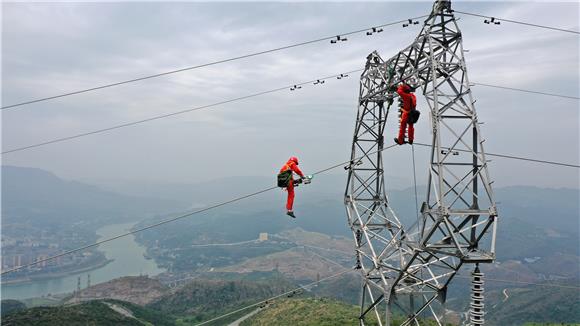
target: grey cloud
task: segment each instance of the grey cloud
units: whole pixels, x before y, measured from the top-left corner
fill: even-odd
[[[376,3],[109,3],[11,4],[4,8],[3,79],[3,103],[38,97],[230,57],[421,14],[431,10],[428,2],[398,3]],[[358,95],[358,73],[348,79],[328,81],[324,86],[308,86],[297,92],[281,92],[112,132],[7,156],[4,163],[45,168],[71,178],[110,179],[116,175],[128,178],[175,181],[190,181],[237,174],[260,175],[272,173],[272,167],[292,153],[302,156],[307,167],[320,167],[348,158]],[[362,67],[366,54],[377,49],[386,59],[411,42],[419,31],[394,26],[372,37],[357,34],[341,45],[316,44],[101,91],[38,104],[3,114],[3,144],[5,148],[32,143],[209,103]],[[463,17],[460,22],[467,48],[473,50],[466,56],[471,80],[571,94],[578,91],[578,46],[568,36],[505,24],[495,33],[478,18]],[[477,86],[474,91],[489,150],[504,153],[538,155],[542,158],[578,162],[578,113],[573,111],[567,120],[549,123],[555,109],[578,107],[576,102],[487,89]],[[569,9],[579,4],[511,3],[462,3],[454,5],[465,10],[530,21],[545,15],[547,7],[564,27],[577,25],[577,15]],[[530,165],[520,171],[515,164],[496,160],[492,171],[498,180],[507,184],[539,184],[557,186],[578,186],[570,177],[570,171]],[[394,173],[408,170],[409,153],[401,148],[389,155],[389,169]],[[425,118],[417,136],[429,140],[429,124]],[[539,171],[554,173],[552,180],[539,180],[533,177]],[[568,147],[552,146],[566,138]],[[394,134],[397,126],[390,124],[387,133]],[[242,171],[238,167],[238,160],[246,163]],[[57,16],[57,24],[48,23]]]

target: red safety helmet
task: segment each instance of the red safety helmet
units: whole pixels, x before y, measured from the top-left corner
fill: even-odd
[[[297,157],[293,156],[289,158],[289,161],[291,161],[295,163],[297,165],[299,164],[298,159]]]

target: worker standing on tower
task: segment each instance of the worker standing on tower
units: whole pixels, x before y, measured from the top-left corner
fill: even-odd
[[[295,218],[293,210],[293,204],[295,195],[294,191],[294,187],[293,172],[299,175],[301,179],[304,179],[305,177],[303,173],[298,166],[298,158],[293,156],[292,156],[281,169],[278,175],[278,186],[286,189],[288,194],[286,207],[287,211],[287,215]]]
[[[393,140],[398,144],[401,145],[405,143],[404,137],[405,133],[406,129],[408,133],[408,143],[413,145],[414,135],[414,124],[418,118],[418,111],[416,111],[416,97],[414,93],[413,95],[414,89],[406,83],[402,83],[397,89],[397,92],[400,97],[402,105],[401,104],[402,115],[401,113],[400,127],[398,137]]]

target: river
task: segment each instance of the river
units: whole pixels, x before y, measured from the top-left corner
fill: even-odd
[[[2,285],[1,290],[1,295],[2,299],[21,299],[44,296],[44,295],[71,292],[77,288],[77,282],[79,275],[81,278],[81,288],[86,288],[88,275],[90,273],[91,285],[108,281],[112,279],[124,276],[147,275],[151,276],[156,275],[164,271],[164,269],[158,268],[155,262],[144,258],[145,248],[138,244],[133,236],[128,236],[100,245],[99,250],[104,252],[107,258],[115,260],[105,266],[86,272],[78,273],[46,280],[41,280],[28,283]],[[100,240],[112,237],[125,232],[129,230],[135,223],[129,223],[125,224],[116,224],[103,227],[97,230],[97,234]]]

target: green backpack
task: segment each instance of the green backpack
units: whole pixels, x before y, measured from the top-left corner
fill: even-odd
[[[287,187],[289,183],[292,178],[292,171],[289,169],[278,174],[277,177],[277,186],[280,187],[284,188]]]

